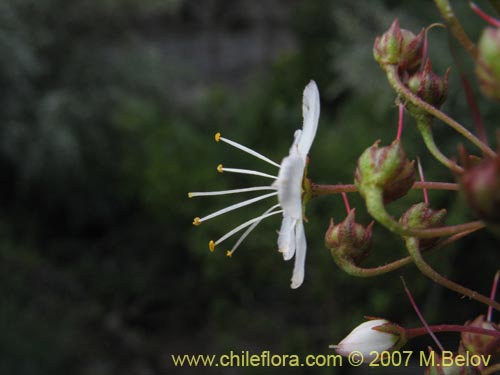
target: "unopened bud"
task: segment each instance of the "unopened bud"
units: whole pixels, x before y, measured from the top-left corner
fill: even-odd
[[[417,35],[408,30],[400,28],[398,20],[395,19],[391,26],[382,36],[376,37],[373,49],[375,60],[382,66],[387,64],[396,65],[402,70],[413,71],[418,68],[421,62],[424,42],[424,34],[423,30]]]
[[[500,100],[500,29],[488,27],[483,31],[478,44],[478,52],[476,68],[476,73],[482,92],[488,97],[498,100]]]
[[[410,207],[401,217],[399,221],[403,226],[413,229],[426,229],[439,227],[443,226],[443,220],[446,213],[446,209],[434,210],[428,207],[427,203],[419,203]],[[423,250],[433,246],[439,238],[419,239],[419,249]]]
[[[388,146],[378,148],[379,141],[375,142],[372,146],[365,150],[358,160],[357,167],[355,173],[355,183],[361,195],[365,197],[369,190],[375,188],[382,189],[384,204],[389,203],[405,195],[411,188],[415,181],[415,175],[414,162],[408,160],[401,144],[399,140],[395,140]]]
[[[410,90],[426,102],[438,108],[443,104],[447,96],[448,88],[448,82],[449,68],[446,72],[444,77],[441,77],[435,74],[432,69],[432,65],[429,59],[428,59],[425,64],[423,69],[413,74],[409,79],[407,84]]]
[[[462,332],[461,336],[463,344],[466,350],[474,354],[485,355],[500,355],[500,339],[493,336],[489,336],[470,332]],[[496,332],[500,331],[500,327],[496,324],[490,321],[485,321],[484,316],[480,315],[471,322],[466,323],[468,327],[476,327],[489,330],[496,331]]]
[[[361,357],[364,362],[370,362],[374,360],[377,353],[381,353],[385,351],[389,351],[396,350],[402,347],[407,341],[404,328],[401,327],[384,319],[374,319],[363,323],[355,328],[350,334],[341,341],[338,345],[334,346],[335,350],[342,356],[348,356],[351,352],[356,351],[361,353]]]
[[[325,235],[325,245],[331,252],[332,256],[336,259],[340,257],[348,260],[348,262],[357,265],[369,255],[372,245],[372,232],[373,222],[366,227],[360,224],[355,222],[355,209],[352,209],[344,220],[340,223],[335,225],[332,218],[330,225]]]
[[[498,227],[500,224],[500,158],[487,158],[475,165],[467,169],[460,177],[460,185],[468,204],[478,217],[483,220],[489,225]]]

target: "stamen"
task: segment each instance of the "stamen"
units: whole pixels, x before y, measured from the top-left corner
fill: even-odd
[[[257,226],[264,219],[261,219],[252,224],[240,237],[231,250],[228,250],[226,254],[229,257],[233,256],[232,255],[239,246],[244,240]],[[273,206],[267,210],[260,216],[261,218],[281,205],[278,204]]]
[[[282,210],[277,210],[279,211],[274,211],[258,217],[252,219],[236,227],[214,242],[210,240],[209,247],[210,249],[214,248],[225,240],[233,235],[238,232],[255,223],[255,222],[259,222],[266,218],[276,214],[281,213],[284,211]]]
[[[209,248],[210,252],[214,252],[215,248],[215,244],[213,240],[209,241]]]
[[[220,133],[216,133],[215,136],[215,141],[217,142],[222,141],[249,154],[254,156],[262,160],[279,168],[280,166],[279,164],[275,162],[261,154],[251,149],[236,142],[223,137],[222,137]]]
[[[201,221],[199,217],[195,217],[193,221],[193,225],[197,226],[201,224]]]
[[[275,176],[261,172],[252,170],[233,168],[224,168],[221,163],[217,168],[218,172],[222,173],[223,172],[230,172],[234,173],[247,174],[260,176],[273,179],[276,180],[278,176]]]
[[[277,192],[274,192],[267,194],[257,197],[232,205],[201,218],[195,218],[194,222],[192,222],[196,225],[199,225],[200,223],[208,220],[223,214],[251,204],[278,194]]]
[[[272,186],[257,186],[259,187],[254,187],[244,188],[229,190],[222,191],[202,192],[189,192],[188,195],[189,198],[203,196],[209,196],[224,195],[249,192],[255,191],[270,190],[277,190],[277,188]]]

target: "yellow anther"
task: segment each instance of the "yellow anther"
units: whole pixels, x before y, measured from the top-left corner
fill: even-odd
[[[200,218],[199,217],[195,217],[193,221],[193,225],[197,226],[201,224]]]
[[[220,173],[223,173],[223,165],[221,164],[220,163],[217,167],[217,171]]]
[[[215,141],[217,142],[221,141],[220,140],[221,135],[220,132],[217,132],[215,135]]]
[[[188,198],[192,198],[193,197],[193,193],[189,192],[188,194]]]
[[[214,252],[215,248],[215,243],[212,239],[209,243],[209,250],[212,252]]]
[[[226,256],[230,258],[232,257],[232,251],[229,250],[226,252]]]

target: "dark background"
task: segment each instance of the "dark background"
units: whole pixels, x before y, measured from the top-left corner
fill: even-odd
[[[187,191],[228,189],[261,183],[259,179],[216,174],[216,164],[261,168],[262,164],[212,139],[217,130],[279,161],[288,152],[294,130],[301,127],[301,98],[303,87],[311,78],[317,81],[321,95],[321,120],[312,150],[309,177],[320,183],[352,183],[357,157],[378,138],[385,144],[395,137],[398,116],[393,94],[371,54],[373,40],[398,16],[402,26],[415,31],[441,19],[431,1],[183,0],[3,0],[0,4],[0,374],[139,375],[209,373],[206,369],[174,369],[169,354],[241,351],[306,354],[332,354],[327,345],[337,343],[367,315],[384,317],[406,326],[420,326],[401,285],[403,275],[430,324],[463,322],[487,311],[485,307],[433,284],[411,266],[375,279],[353,279],[336,267],[322,241],[331,216],[338,222],[346,216],[340,196],[322,198],[308,204],[306,279],[298,291],[289,288],[293,262],[285,263],[275,250],[279,218],[266,220],[228,260],[223,246],[212,255],[207,248],[208,240],[217,238],[237,224],[265,209],[265,205],[222,216],[194,229],[191,220],[231,204],[229,197],[187,199]],[[499,263],[498,240],[484,230],[442,251],[432,262],[444,274],[486,294]],[[443,109],[471,128],[473,123],[449,49],[446,30],[437,28],[430,31],[430,53],[436,73],[443,74],[447,66],[452,66],[449,98]],[[411,159],[420,155],[428,180],[453,181],[454,176],[428,156],[409,117],[402,140]],[[381,264],[405,255],[403,242],[376,226],[374,255],[365,264]],[[473,218],[457,193],[430,192],[432,206],[449,209],[448,223],[459,223]],[[457,0],[456,11],[475,41],[485,23]],[[446,154],[455,154],[458,137],[441,123],[435,123],[435,135]],[[477,94],[490,135],[498,123],[498,108]],[[292,369],[218,369],[217,374],[306,373]],[[417,190],[389,208],[396,216],[423,197]],[[369,223],[360,198],[351,193],[351,205],[358,208],[358,222]],[[459,57],[475,87],[470,58],[458,49]],[[457,349],[458,335],[440,335],[449,350]],[[433,343],[424,337],[406,348],[419,350]],[[315,368],[314,373],[348,373],[348,369]]]

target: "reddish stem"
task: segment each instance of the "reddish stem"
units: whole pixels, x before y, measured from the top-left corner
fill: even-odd
[[[396,138],[396,140],[400,140],[402,134],[403,128],[404,107],[404,106],[401,102],[399,105],[399,108],[398,127]]]
[[[500,276],[500,270],[496,272],[493,282],[492,291],[491,289],[490,299],[495,300],[496,293],[499,280]],[[487,321],[491,321],[493,309],[492,306],[489,306],[488,309],[487,317]]]
[[[458,325],[452,325],[445,324],[441,325],[437,325],[425,327],[406,329],[406,332],[408,339],[424,335],[428,333],[427,328],[436,333],[443,332],[466,332],[478,334],[480,335],[491,336],[498,338],[500,338],[500,331],[493,330],[477,327]]]
[[[500,28],[500,21],[484,12],[484,11],[477,6],[474,2],[470,1],[469,0],[469,4],[472,10],[478,15],[493,26],[499,28]]]
[[[415,302],[412,295],[405,282],[403,278],[401,278],[402,280],[405,291],[409,299],[411,304],[420,320],[424,326],[424,327],[429,334],[432,338],[442,353],[444,349],[442,345],[437,338],[433,332],[430,328]]]
[[[341,192],[342,196],[347,213],[348,215],[351,210],[349,202],[347,195],[347,193],[345,192]]]
[[[420,160],[417,156],[417,162],[419,174],[420,178],[422,183],[425,183],[425,178]],[[429,201],[427,188],[424,187],[422,190],[423,190],[424,202],[427,206],[429,202]]]

